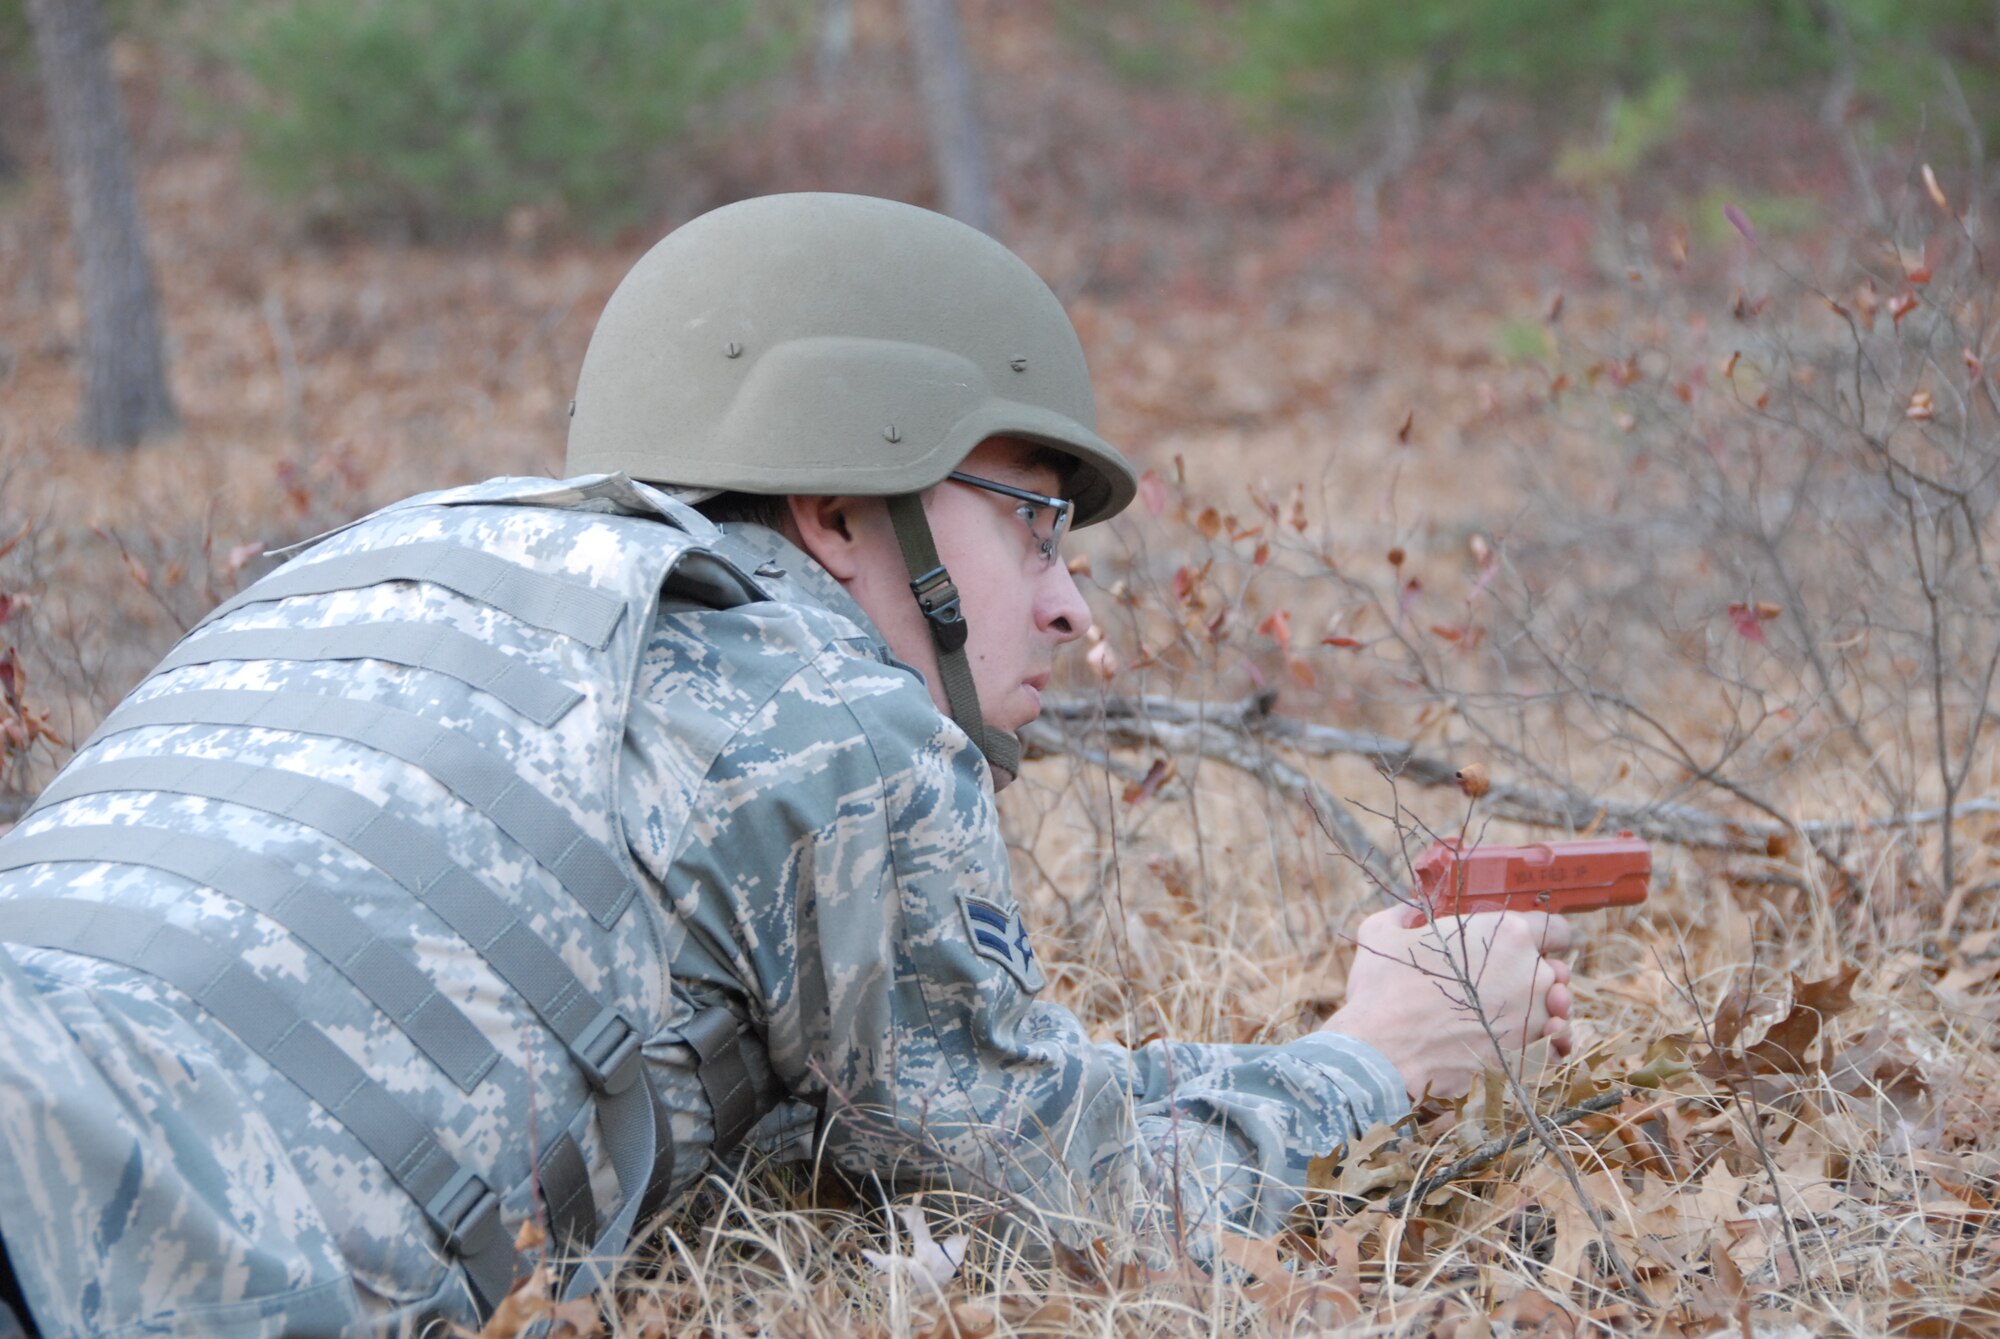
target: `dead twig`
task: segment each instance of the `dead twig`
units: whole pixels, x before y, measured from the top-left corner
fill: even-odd
[[[1374,870],[1382,858],[1348,808],[1301,771],[1268,756],[1272,746],[1306,757],[1355,756],[1368,758],[1385,773],[1429,787],[1455,786],[1460,763],[1392,737],[1310,723],[1270,712],[1268,695],[1233,704],[1197,703],[1162,697],[1045,700],[1041,718],[1021,732],[1030,756],[1079,755],[1091,744],[1198,753],[1269,781],[1309,801],[1324,815],[1332,837],[1350,854]],[[1794,824],[1729,816],[1687,804],[1617,802],[1575,791],[1523,786],[1496,780],[1481,804],[1493,818],[1572,831],[1595,827],[1631,831],[1650,840],[1691,847],[1764,854],[1773,840],[1797,834],[1809,839],[1927,826],[1972,815],[2000,813],[2000,797],[1989,796],[1934,808],[1845,821],[1801,821]]]

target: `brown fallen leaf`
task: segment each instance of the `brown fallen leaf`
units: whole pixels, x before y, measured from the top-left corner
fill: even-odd
[[[1697,1065],[1706,1078],[1721,1081],[1771,1074],[1798,1075],[1808,1071],[1807,1053],[1819,1037],[1824,1022],[1852,1006],[1852,989],[1861,969],[1851,964],[1827,978],[1809,982],[1794,977],[1793,1003],[1789,1012],[1769,1028],[1761,1040],[1740,1053],[1731,1053],[1724,1042],[1723,1009],[1719,1007],[1715,1029],[1717,1047]],[[1741,1030],[1740,1017],[1730,1019],[1729,1035]]]
[[[514,1339],[528,1329],[551,1315],[554,1277],[546,1264],[538,1266],[503,1298],[483,1327],[476,1332],[479,1339]]]
[[[1128,807],[1154,798],[1162,786],[1176,774],[1175,763],[1163,756],[1154,760],[1143,777],[1138,781],[1127,784],[1122,793],[1122,800]]]
[[[961,1300],[953,1303],[926,1331],[922,1331],[923,1339],[985,1339],[999,1328],[1000,1318],[994,1308],[983,1304]]]
[[[1491,1319],[1510,1325],[1515,1335],[1575,1335],[1578,1329],[1578,1315],[1541,1291],[1528,1290],[1503,1303],[1491,1313]]]
[[[1227,1232],[1221,1233],[1217,1248],[1224,1259],[1253,1278],[1242,1290],[1273,1319],[1283,1321],[1304,1318],[1321,1328],[1348,1324],[1359,1317],[1359,1301],[1354,1294],[1328,1281],[1312,1279],[1296,1274],[1287,1265],[1273,1240]]]

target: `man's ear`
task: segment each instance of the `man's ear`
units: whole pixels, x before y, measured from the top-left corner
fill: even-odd
[[[849,496],[793,496],[787,499],[796,543],[837,581],[846,582],[853,580],[860,570],[859,544],[862,532],[858,512],[865,499]]]

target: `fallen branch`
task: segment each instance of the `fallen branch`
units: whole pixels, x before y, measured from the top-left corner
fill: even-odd
[[[1342,850],[1382,877],[1388,866],[1349,809],[1302,772],[1271,757],[1272,748],[1308,757],[1359,756],[1396,779],[1430,787],[1454,785],[1460,764],[1396,738],[1310,723],[1270,712],[1275,695],[1265,694],[1237,703],[1207,703],[1160,697],[1045,700],[1041,717],[1021,733],[1030,756],[1079,755],[1086,747],[1131,747],[1199,754],[1268,780],[1310,803]],[[1650,840],[1691,847],[1764,854],[1775,839],[1846,836],[1876,830],[1921,827],[1942,822],[1946,811],[1931,809],[1853,821],[1786,823],[1734,818],[1688,804],[1614,802],[1577,791],[1524,786],[1496,780],[1481,802],[1482,811],[1495,818],[1570,831],[1593,829],[1629,830]],[[2000,798],[1986,797],[1954,805],[1951,818],[2000,813]]]
[[[1425,1198],[1441,1187],[1482,1170],[1501,1158],[1525,1145],[1537,1133],[1531,1126],[1481,1145],[1471,1153],[1420,1179],[1411,1190],[1386,1201],[1382,1207],[1389,1216],[1399,1216],[1412,1206],[1420,1206]],[[1611,1090],[1542,1118],[1543,1126],[1550,1129],[1563,1127],[1621,1105],[1625,1096],[1623,1090]]]

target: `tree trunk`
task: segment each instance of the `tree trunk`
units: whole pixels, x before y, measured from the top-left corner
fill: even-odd
[[[125,122],[97,0],[27,0],[59,164],[70,208],[84,312],[82,438],[93,445],[131,447],[148,434],[172,430],[177,418],[166,378],[152,274],[145,248]]]
[[[816,57],[816,76],[822,85],[830,84],[839,75],[852,51],[855,25],[852,0],[823,0],[821,9],[819,39]]]
[[[996,217],[984,141],[970,65],[955,0],[903,0],[903,10],[918,74],[930,142],[942,189],[944,212],[991,235],[996,233]]]

